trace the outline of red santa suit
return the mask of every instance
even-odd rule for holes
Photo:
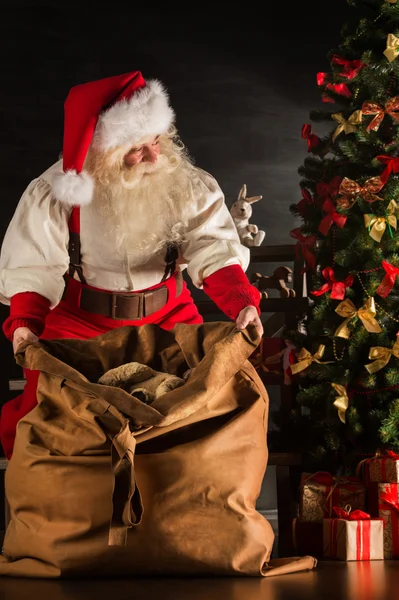
[[[4,238],[0,258],[0,301],[10,306],[10,315],[3,324],[3,331],[10,342],[17,327],[27,327],[41,339],[74,338],[87,339],[121,326],[139,326],[151,323],[170,330],[178,323],[194,324],[202,321],[181,273],[186,269],[193,285],[205,292],[228,317],[235,320],[242,309],[252,304],[259,308],[260,296],[258,290],[250,284],[245,273],[249,263],[249,250],[241,244],[221,189],[213,177],[199,168],[193,168],[191,195],[183,238],[178,247],[169,247],[149,257],[136,255],[132,249],[121,252],[112,236],[103,237],[101,215],[93,210],[94,182],[84,168],[84,162],[91,143],[104,151],[123,145],[127,150],[145,136],[166,133],[173,123],[174,115],[163,87],[158,81],[145,82],[139,71],[73,87],[65,103],[63,158],[30,183],[21,198]],[[37,371],[25,372],[27,381],[23,394],[5,404],[0,418],[0,438],[7,457],[11,456],[18,421],[36,406]],[[151,227],[150,223],[143,225],[142,235],[146,236]]]

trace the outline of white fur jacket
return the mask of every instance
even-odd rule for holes
[[[21,292],[35,292],[49,299],[52,308],[59,303],[64,289],[63,275],[68,270],[69,258],[67,249],[69,236],[68,223],[71,208],[55,200],[52,196],[51,182],[54,174],[60,171],[62,162],[58,162],[39,177],[31,182],[23,194],[7,230],[2,246],[0,258],[0,302],[8,305],[12,296]],[[190,209],[192,213],[177,264],[181,270],[186,269],[195,287],[201,288],[205,278],[223,267],[239,263],[246,272],[249,262],[249,250],[240,243],[237,231],[224,199],[223,193],[214,178],[197,167],[195,171],[197,180],[193,182],[194,200]],[[117,291],[129,291],[145,289],[160,282],[165,270],[165,252],[138,260],[128,251],[125,256],[118,254],[110,239],[101,236],[101,226],[97,215],[94,221],[90,205],[81,207],[81,243],[83,272],[88,284],[103,289]],[[143,225],[143,235],[152,228],[149,222]]]

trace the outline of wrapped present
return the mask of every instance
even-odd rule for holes
[[[358,466],[358,472],[362,473],[362,476],[366,483],[399,483],[399,455],[389,449],[385,454],[375,456],[361,461]]]
[[[258,372],[260,374],[264,372],[281,373],[283,372],[282,363],[282,356],[284,348],[284,344],[282,338],[269,338],[263,337],[258,347],[250,357],[250,361]]]
[[[337,559],[347,561],[359,561],[380,560],[384,560],[384,541],[383,537],[384,525],[383,519],[379,518],[371,518],[369,514],[359,510],[347,510],[340,507],[334,507],[334,518],[323,519],[323,552],[324,558]]]
[[[334,476],[327,472],[317,472],[313,474],[303,473],[301,478],[299,502],[299,517],[300,521],[322,522],[323,518],[329,518],[333,516],[333,506],[345,507],[348,504],[352,510],[358,509],[361,510],[366,510],[366,486],[356,477],[348,477]]]
[[[294,518],[292,524],[292,535],[293,547],[297,556],[310,555],[316,558],[322,558],[323,554],[323,522],[317,522],[301,521],[297,518]]]
[[[378,486],[378,494],[379,516],[384,520],[384,557],[387,559],[395,559],[399,558],[399,484],[395,483],[380,483]]]

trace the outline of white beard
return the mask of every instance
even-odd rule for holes
[[[192,198],[190,180],[192,173],[192,165],[184,159],[176,166],[171,167],[165,156],[160,155],[156,163],[141,163],[129,169],[125,169],[108,183],[96,181],[94,195],[91,208],[94,214],[94,222],[101,221],[101,231],[98,235],[113,239],[118,255],[128,257],[130,266],[142,265],[156,253],[165,253],[168,244],[181,244],[184,238],[185,223],[184,214]]]

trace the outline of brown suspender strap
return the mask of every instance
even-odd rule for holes
[[[176,264],[178,257],[178,246],[171,244],[167,245],[165,260],[166,264],[165,271],[163,277],[161,281],[163,282],[175,273],[176,269]]]
[[[69,242],[68,246],[69,260],[69,275],[73,278],[76,271],[81,282],[81,283],[86,284],[86,280],[83,274],[83,270],[81,264],[81,254],[80,231],[80,206],[74,206],[72,210],[68,224],[69,230]]]
[[[134,294],[112,294],[95,290],[83,289],[80,301],[82,309],[114,318],[131,319],[140,319],[159,310],[165,305],[168,295],[166,288],[162,287],[155,290]],[[80,206],[74,206],[72,210],[68,224],[69,232],[69,242],[68,246],[69,260],[69,276],[73,278],[76,271],[82,284],[87,283],[83,273],[81,262],[80,219]],[[162,281],[163,282],[175,273],[178,254],[178,247],[174,245],[168,245],[165,258],[166,266]],[[182,273],[178,272],[176,276],[176,297],[180,297],[183,287],[183,280]]]

